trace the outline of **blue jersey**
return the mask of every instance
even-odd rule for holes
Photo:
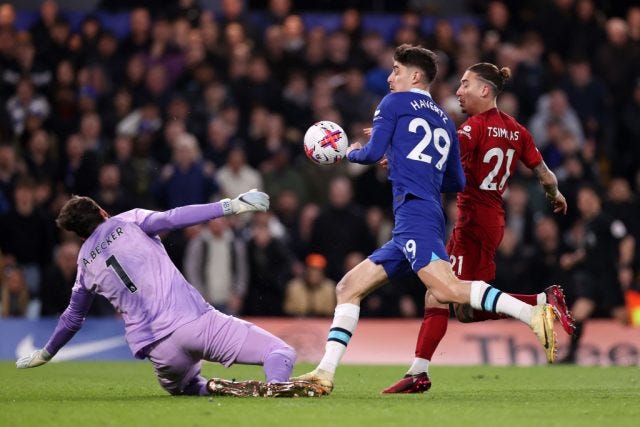
[[[465,185],[465,178],[461,163],[459,143],[454,123],[426,91],[415,89],[410,91],[391,93],[384,97],[374,114],[371,139],[362,149],[350,151],[348,158],[351,162],[370,164],[378,162],[385,154],[389,162],[389,178],[392,183],[394,212],[409,194],[421,199],[434,201],[440,204],[440,192],[461,192]]]

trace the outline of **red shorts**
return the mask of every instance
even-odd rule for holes
[[[452,233],[446,249],[451,261],[454,274],[459,278],[463,280],[476,280],[491,281],[495,279],[496,269],[496,265],[494,260],[497,249],[502,239],[504,231],[504,226],[493,226],[489,227],[468,223],[462,226],[456,225]]]

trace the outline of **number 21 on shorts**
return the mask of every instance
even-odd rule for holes
[[[463,259],[463,255],[460,255],[456,257],[455,255],[450,255],[450,259],[452,267],[452,269],[455,275],[459,277],[462,273]]]

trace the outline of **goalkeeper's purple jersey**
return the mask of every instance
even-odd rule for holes
[[[193,205],[162,212],[135,209],[108,219],[97,227],[81,247],[78,257],[78,271],[69,306],[61,317],[57,328],[46,347],[51,354],[55,354],[73,335],[80,327],[95,293],[107,298],[122,316],[125,323],[125,337],[134,355],[143,359],[145,347],[168,335],[179,327],[196,319],[212,308],[188,282],[172,262],[158,236],[159,232],[199,223],[223,215],[220,203],[204,205]]]
[[[74,287],[83,287],[90,291],[105,296],[122,316],[125,323],[126,339],[134,354],[149,344],[167,335],[179,327],[194,320],[212,308],[188,282],[172,262],[158,236],[148,236],[141,227],[153,212],[139,209],[135,209],[109,219],[99,226],[83,244],[79,254],[78,273]]]

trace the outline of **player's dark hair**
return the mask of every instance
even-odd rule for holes
[[[511,71],[507,66],[499,69],[496,65],[489,63],[478,63],[468,68],[468,70],[475,73],[482,79],[490,83],[494,90],[495,95],[498,95],[502,91],[507,80],[509,80],[511,76]]]
[[[106,221],[101,212],[101,207],[92,199],[88,197],[78,196],[74,196],[64,204],[56,220],[56,224],[61,228],[73,232],[82,238],[88,238],[99,224]]]
[[[413,66],[418,68],[424,72],[429,84],[434,81],[437,74],[437,55],[432,51],[420,46],[413,46],[409,44],[402,44],[396,48],[394,55],[394,60],[405,66]]]

